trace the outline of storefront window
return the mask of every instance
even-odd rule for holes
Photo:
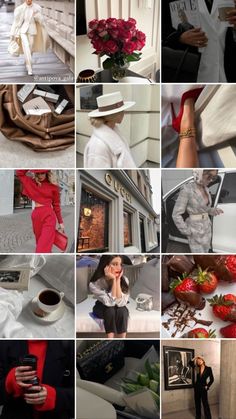
[[[109,203],[101,198],[93,192],[86,189],[82,189],[80,211],[80,215],[78,237],[77,252],[102,252],[108,250],[108,229],[109,207]]]
[[[129,212],[125,211],[123,212],[124,224],[124,246],[131,246],[132,244],[132,216]]]

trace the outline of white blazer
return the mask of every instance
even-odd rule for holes
[[[34,36],[34,42],[32,52],[46,52],[50,45],[48,34],[46,29],[41,7],[34,2],[30,8],[30,13],[27,13],[25,21],[25,13],[28,6],[24,3],[14,9],[14,20],[10,32],[10,36],[19,37],[24,33],[28,33]],[[20,42],[20,54],[23,54],[23,50]]]
[[[224,61],[225,39],[227,28],[225,23],[219,21],[218,16],[218,0],[214,0],[213,3],[211,13],[209,13],[206,5],[205,0],[198,0],[200,16],[200,24],[202,29],[206,34],[208,41],[207,47],[199,49],[202,55],[201,56],[200,64],[199,68],[197,82],[203,83],[212,82],[227,82],[224,67]]]
[[[136,165],[132,157],[128,146],[126,140],[122,136],[117,126],[113,130],[105,124],[98,128],[94,128],[93,133],[88,143],[85,148],[84,155],[84,168],[136,168]]]

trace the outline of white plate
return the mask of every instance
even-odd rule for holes
[[[168,314],[169,310],[173,310],[175,304],[165,310],[161,320],[162,324],[161,326],[162,332],[161,334],[163,338],[168,336],[173,338],[181,338],[186,336],[182,336],[195,328],[203,328],[207,330],[215,330],[215,334],[217,338],[223,338],[219,330],[232,322],[226,322],[218,318],[213,314],[213,310],[208,301],[206,301],[205,309],[201,310],[196,310],[195,317],[202,320],[212,321],[212,323],[209,327],[198,323],[196,325],[194,321],[189,321],[188,325],[184,329],[179,331],[173,337],[172,335],[176,332],[176,327],[173,320],[169,325],[169,330],[163,327],[163,322],[167,322],[171,316]],[[201,294],[205,299],[209,299],[216,295],[224,295],[230,293],[236,295],[236,283],[229,283],[225,281],[220,281],[218,286],[215,291],[211,294]],[[185,304],[181,304],[181,308],[186,307]],[[185,312],[184,317],[186,317],[187,312]],[[176,302],[176,307],[178,304]],[[195,308],[190,308],[193,310]]]
[[[45,324],[55,322],[62,318],[64,314],[65,310],[65,303],[62,301],[61,300],[60,306],[56,310],[49,314],[44,317],[40,317],[35,314],[34,311],[38,306],[37,301],[39,300],[35,296],[31,302],[30,309],[35,319],[36,319]]]

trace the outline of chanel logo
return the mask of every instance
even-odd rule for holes
[[[107,374],[111,372],[113,369],[113,367],[112,362],[108,364],[105,366],[105,371]]]

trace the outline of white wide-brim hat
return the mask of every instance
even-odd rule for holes
[[[125,110],[135,105],[135,101],[128,101],[124,102],[123,98],[120,92],[112,92],[114,93],[107,94],[97,97],[97,101],[98,109],[94,110],[87,115],[90,117],[100,117],[117,113]]]

